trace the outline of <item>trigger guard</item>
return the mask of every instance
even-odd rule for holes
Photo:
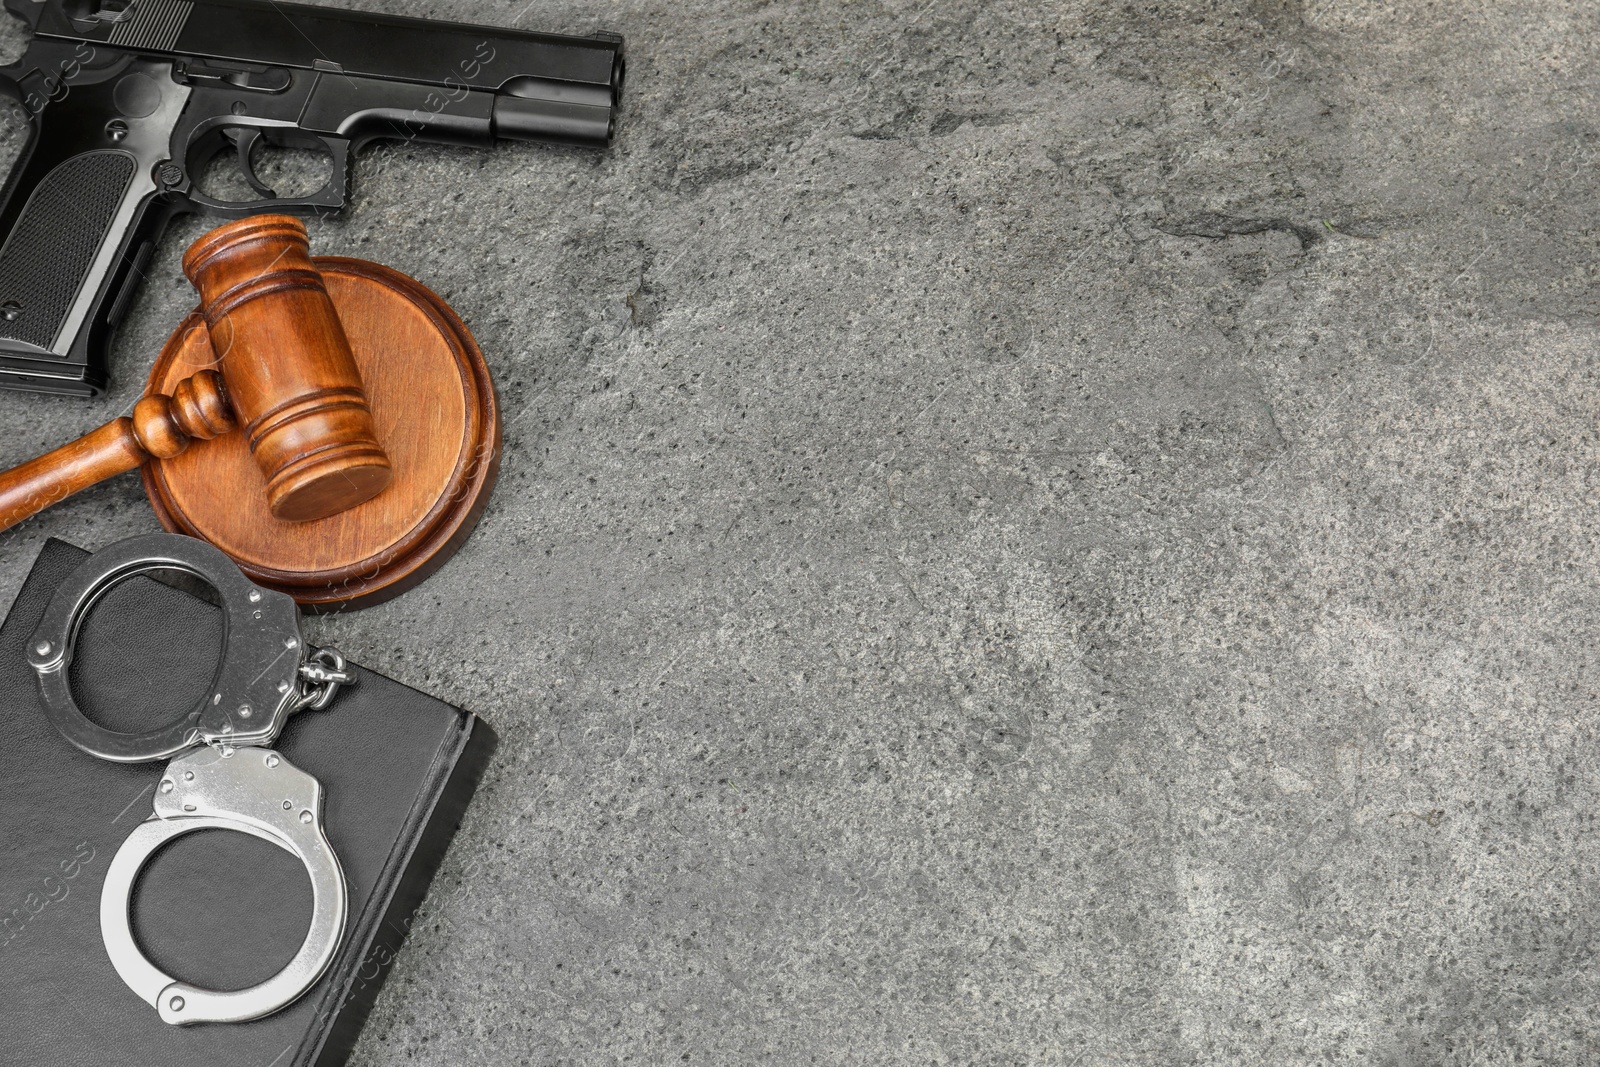
[[[181,1026],[204,1022],[243,1022],[267,1016],[294,1002],[324,975],[342,941],[348,907],[346,877],[321,824],[322,793],[316,779],[269,749],[241,748],[228,757],[208,748],[173,761],[166,770],[153,815],[131,832],[110,863],[102,891],[100,913],[102,938],[113,968],[133,992],[157,1010],[164,1022]],[[155,967],[141,952],[131,930],[130,907],[133,886],[148,859],[174,838],[204,829],[222,829],[245,833],[287,850],[301,862],[311,880],[313,899],[312,919],[305,940],[291,961],[274,976],[252,987],[234,991],[212,991],[175,979]],[[186,766],[195,767],[200,782],[192,788],[185,783]],[[285,793],[294,798],[291,809],[283,810],[276,800]],[[223,760],[239,761],[223,772],[217,764]],[[239,810],[229,811],[220,806],[232,800]]]
[[[342,138],[318,135],[318,139],[329,154],[330,168],[328,181],[319,189],[300,197],[274,197],[251,201],[227,201],[205,194],[193,183],[188,184],[181,197],[195,210],[216,217],[235,219],[273,212],[320,217],[340,211],[346,206],[351,162],[350,143]],[[246,168],[246,179],[251,182],[251,172]],[[263,189],[252,183],[252,188],[259,192]]]

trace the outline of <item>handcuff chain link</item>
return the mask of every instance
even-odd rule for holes
[[[354,683],[355,675],[346,670],[346,660],[336,648],[318,648],[308,646],[308,656],[298,669],[301,689],[300,694],[293,706],[294,711],[305,710],[322,711],[331,703],[341,686]]]

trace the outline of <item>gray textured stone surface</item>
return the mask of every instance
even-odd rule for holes
[[[504,743],[358,1049],[355,1064],[1582,1064],[1600,1060],[1596,1002],[1597,522],[1597,8],[1584,2],[1044,4],[1022,3],[395,3],[369,8],[630,38],[630,83],[620,142],[611,152],[379,146],[362,158],[348,217],[313,230],[320,251],[371,257],[413,274],[452,300],[489,354],[508,413],[502,480],[480,530],[446,569],[400,601],[314,626],[360,661],[485,715]],[[101,404],[0,395],[0,462],[14,463],[127,407],[158,343],[190,299],[176,263],[200,222],[174,227],[118,346],[116,397]],[[46,535],[90,546],[156,527],[132,478],[98,488],[0,538],[0,599],[9,598]]]

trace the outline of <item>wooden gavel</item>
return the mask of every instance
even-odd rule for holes
[[[371,499],[389,485],[393,470],[376,437],[372,415],[348,341],[322,280],[310,258],[307,232],[298,218],[265,214],[227,224],[198,239],[184,255],[183,270],[200,294],[203,314],[219,369],[200,371],[178,383],[170,395],[145,395],[129,417],[120,417],[69,444],[0,474],[0,529],[4,529],[89,486],[150,461],[177,457],[194,440],[207,440],[240,427],[264,476],[270,513],[283,521],[304,521],[327,517]]]

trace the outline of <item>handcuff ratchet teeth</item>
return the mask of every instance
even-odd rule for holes
[[[170,759],[156,790],[152,814],[131,833],[110,863],[101,896],[101,933],[114,969],[167,1023],[242,1022],[271,1014],[297,999],[325,973],[342,939],[348,907],[346,879],[322,824],[324,794],[319,782],[270,748],[293,712],[326,709],[340,687],[355,681],[337,650],[307,648],[300,633],[298,610],[291,596],[254,586],[224,553],[205,542],[174,534],[152,534],[120,541],[86,559],[58,588],[27,648],[49,718],[67,740],[92,756],[125,763]],[[146,861],[168,841],[193,831],[218,828],[247,833],[292,853],[306,869],[313,887],[313,919],[302,947],[279,973],[249,989],[225,992],[202,989],[165,975],[146,959],[132,936],[129,908],[133,887]],[[109,589],[128,578],[156,570],[182,570],[214,587],[220,600],[225,626],[222,657],[208,693],[178,721],[143,733],[120,733],[89,722],[72,697],[68,675],[78,630],[92,607]]]

